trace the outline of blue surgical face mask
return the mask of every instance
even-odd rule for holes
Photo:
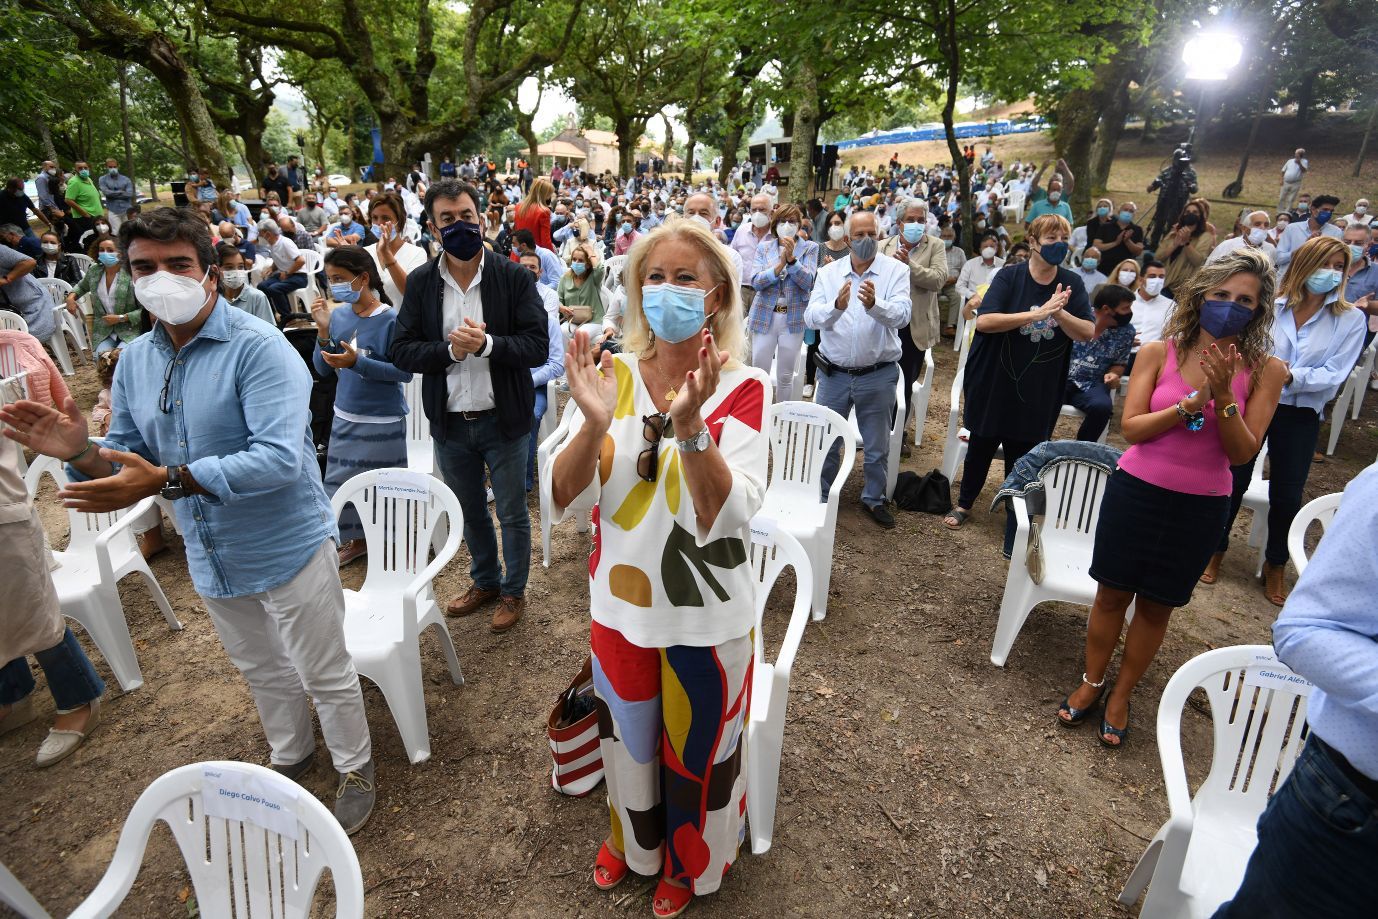
[[[1364,257],[1364,246],[1353,244],[1348,244],[1352,259],[1356,261]]]
[[[649,327],[657,338],[672,344],[687,340],[699,332],[706,320],[704,304],[708,291],[693,287],[671,284],[659,284],[642,287],[642,309]]]
[[[1092,271],[1096,269],[1099,263],[1098,258],[1083,258],[1082,264],[1084,269],[1088,271]]]
[[[1121,210],[1118,215],[1118,218],[1121,223],[1128,224],[1132,223],[1133,217],[1133,212],[1126,210]]]
[[[331,298],[337,302],[347,304],[352,304],[356,302],[360,299],[362,291],[354,290],[351,282],[345,283],[331,283],[330,288]]]
[[[627,235],[631,233],[633,228],[632,224],[629,222],[622,222],[620,229],[622,234]]]
[[[1333,269],[1322,269],[1315,270],[1305,281],[1305,285],[1310,292],[1318,294],[1327,294],[1336,289],[1342,279],[1340,271]]]
[[[108,267],[116,265],[119,261],[119,257],[117,253],[109,252],[99,252],[98,257],[101,264]]]
[[[582,276],[584,275],[587,269],[587,265],[581,261],[576,261],[571,263],[571,269],[575,275]]]
[[[1045,262],[1053,266],[1061,265],[1066,258],[1070,248],[1066,241],[1057,241],[1057,242],[1042,244],[1039,249],[1039,253]]]
[[[1101,206],[1097,208],[1096,213],[1098,217],[1103,218],[1107,217],[1109,214],[1110,208],[1106,206]]]
[[[902,228],[902,235],[904,240],[911,245],[917,243],[923,236],[925,232],[925,225],[918,222],[906,222]]]
[[[1202,329],[1218,340],[1239,334],[1246,327],[1253,316],[1253,311],[1235,301],[1207,300],[1202,303],[1199,322]]]

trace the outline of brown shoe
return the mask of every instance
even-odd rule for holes
[[[495,589],[491,590],[481,589],[472,584],[466,593],[448,604],[446,612],[450,617],[460,617],[472,614],[486,604],[499,596],[499,591]]]
[[[495,633],[503,633],[512,628],[520,619],[525,607],[524,597],[519,597],[504,595],[499,599],[499,607],[494,615],[489,629]]]
[[[1216,583],[1218,579],[1221,565],[1223,561],[1224,552],[1216,552],[1211,557],[1204,571],[1199,577],[1200,582],[1208,585]]]
[[[1280,607],[1284,606],[1286,598],[1286,592],[1284,572],[1286,566],[1264,563],[1263,570],[1264,592],[1268,600],[1276,606]]]

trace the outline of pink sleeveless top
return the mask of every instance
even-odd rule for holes
[[[1214,400],[1204,405],[1205,425],[1198,431],[1189,431],[1180,421],[1168,430],[1129,448],[1120,459],[1118,466],[1137,478],[1162,488],[1182,493],[1217,496],[1230,494],[1233,484],[1229,461],[1219,437],[1218,424]],[[1165,362],[1150,400],[1150,411],[1156,412],[1173,406],[1192,392],[1193,387],[1180,376],[1174,344],[1166,340]],[[1245,412],[1250,377],[1249,370],[1240,371],[1230,383],[1241,415]]]

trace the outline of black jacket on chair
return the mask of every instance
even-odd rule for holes
[[[479,286],[486,332],[494,341],[488,358],[499,430],[510,441],[531,432],[535,397],[530,370],[545,363],[549,347],[547,315],[530,271],[487,250]],[[439,272],[446,270],[444,254],[427,262],[409,274],[389,357],[398,369],[424,374],[422,385],[423,402],[433,438],[443,441],[446,437],[449,368],[453,365],[443,319],[444,280]]]

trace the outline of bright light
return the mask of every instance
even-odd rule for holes
[[[1201,32],[1186,42],[1182,52],[1182,59],[1186,67],[1186,78],[1207,81],[1225,81],[1242,57],[1243,47],[1239,39],[1231,33],[1218,31]]]

